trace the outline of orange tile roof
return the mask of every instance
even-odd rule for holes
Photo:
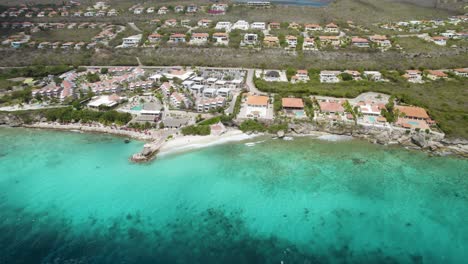
[[[403,113],[408,117],[420,118],[425,119],[429,118],[429,117],[425,109],[423,108],[411,106],[396,106],[396,110],[397,109],[402,113]]]
[[[304,107],[304,103],[303,103],[302,99],[298,98],[282,98],[282,106],[288,108],[302,108]]]
[[[252,96],[248,96],[247,100],[247,104],[250,105],[254,105],[267,106],[269,98],[266,96],[254,96],[250,95]]]
[[[447,77],[448,75],[443,72],[444,71],[434,70],[428,70],[428,74],[429,74],[439,77]]]

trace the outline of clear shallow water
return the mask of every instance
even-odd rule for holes
[[[218,146],[179,155],[167,156],[148,165],[133,165],[128,162],[128,157],[143,146],[140,142],[123,143],[123,139],[107,136],[19,129],[0,129],[0,263],[281,263],[430,263],[462,263],[467,259],[468,231],[468,161],[459,159],[429,157],[422,153],[372,145],[357,141],[328,142],[303,138],[287,141],[271,140],[249,147],[241,143]]]

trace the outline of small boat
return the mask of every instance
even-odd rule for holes
[[[130,143],[130,139],[125,139],[124,142],[126,144]]]
[[[251,142],[247,143],[244,144],[249,147],[255,146],[255,143]]]
[[[293,139],[293,137],[284,137],[283,140],[288,141],[292,141]]]

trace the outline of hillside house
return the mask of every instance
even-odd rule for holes
[[[207,33],[194,33],[191,35],[190,44],[195,45],[203,45],[207,44],[209,36],[209,34]]]
[[[266,47],[278,47],[279,45],[279,41],[278,37],[274,36],[266,36],[265,38],[264,36],[263,45]]]
[[[324,29],[324,32],[329,33],[334,33],[338,34],[339,32],[339,28],[336,24],[332,23],[328,24],[327,24]]]
[[[422,72],[418,70],[407,70],[405,74],[404,73],[403,78],[407,79],[407,81],[414,83],[421,83],[423,82],[422,77]]]
[[[314,39],[312,38],[305,38],[303,44],[303,50],[306,51],[317,50],[316,44]]]
[[[357,37],[353,37],[351,42],[353,46],[361,48],[368,48],[370,47],[369,42],[370,41],[364,38]]]
[[[229,37],[227,33],[219,32],[217,32],[213,34],[212,38],[215,45],[222,45],[227,46],[229,43]]]
[[[197,25],[200,27],[207,28],[211,25],[212,21],[213,20],[206,19],[202,19],[198,21]]]
[[[429,79],[433,80],[444,79],[448,78],[448,75],[442,71],[438,70],[428,70],[427,73],[426,77]]]
[[[340,82],[339,75],[342,73],[339,71],[321,71],[320,74],[320,82],[323,83],[336,83]]]
[[[305,31],[310,31],[312,32],[321,31],[324,29],[318,24],[305,24],[304,29],[305,27]]]
[[[186,38],[185,34],[175,33],[173,34],[171,34],[169,39],[169,43],[175,44],[184,43],[186,42]]]

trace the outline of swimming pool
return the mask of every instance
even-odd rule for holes
[[[377,122],[376,121],[376,118],[372,116],[368,117],[368,120],[373,123]]]
[[[419,124],[419,122],[415,121],[407,121],[407,123],[414,126],[418,126]]]
[[[131,110],[136,111],[141,111],[143,109],[143,105],[138,105],[133,107],[132,106]]]
[[[296,111],[295,114],[296,117],[300,118],[304,116],[305,115],[304,111]]]

